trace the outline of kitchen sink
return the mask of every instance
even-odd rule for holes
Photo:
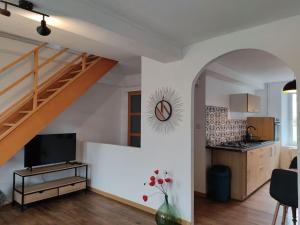
[[[268,142],[268,140],[253,140],[245,142],[248,143],[259,143],[257,144],[261,143]]]

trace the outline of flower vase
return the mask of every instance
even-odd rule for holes
[[[169,203],[168,199],[168,195],[165,195],[165,199],[164,203],[160,206],[155,215],[155,218],[157,225],[177,225],[177,220],[176,211],[174,207]]]

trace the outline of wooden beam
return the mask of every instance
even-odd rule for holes
[[[2,73],[10,68],[14,66],[28,57],[32,54],[37,50],[37,51],[41,48],[42,48],[48,44],[46,43],[44,43],[40,45],[34,49],[24,54],[15,60],[11,63],[7,65],[0,69],[0,73]]]
[[[85,70],[87,65],[86,62],[87,64],[87,53],[84,53],[82,57],[82,70]]]
[[[0,166],[2,165],[10,159],[28,142],[38,133],[42,130],[70,105],[83,94],[112,68],[118,63],[113,60],[103,58],[97,61],[85,71],[81,73],[71,81],[62,89],[52,95],[44,102],[38,106],[36,110],[29,114],[24,116],[15,126],[9,129],[0,136]]]
[[[2,123],[13,114],[20,109],[26,104],[29,102],[27,101],[31,101],[33,97],[33,93],[34,92],[30,91],[24,97],[12,104],[12,106],[7,109],[0,114],[0,124]],[[73,65],[77,63],[82,56],[83,55],[79,55],[66,66],[61,69],[48,79],[41,84],[39,86],[39,92],[41,92],[48,88],[49,84],[50,85],[57,80],[66,73],[70,70],[71,70]]]
[[[34,73],[33,90],[33,94],[34,92],[33,99],[33,109],[34,111],[37,107],[38,90],[39,70],[39,52],[40,51],[36,50],[34,52]]]
[[[16,80],[16,81],[9,85],[5,88],[0,91],[0,96],[4,94],[16,86],[36,72],[38,72],[38,70],[42,68],[48,64],[61,55],[69,49],[66,48],[62,50],[55,54],[40,65],[41,66],[36,67],[36,63],[34,70],[31,71],[26,74],[20,78]],[[39,59],[35,57],[35,64],[37,59],[38,60]],[[36,80],[36,78],[33,79]],[[37,51],[39,50],[34,50]]]

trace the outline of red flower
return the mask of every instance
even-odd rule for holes
[[[156,182],[155,184],[155,181],[152,181],[148,184],[151,186],[155,186]]]
[[[163,184],[164,182],[164,180],[160,178],[159,177],[158,182],[159,184]]]
[[[147,195],[143,195],[143,199],[146,203],[148,200],[148,196]]]
[[[151,176],[150,179],[151,181],[155,181],[155,176]]]
[[[167,183],[172,183],[173,180],[170,178],[166,178],[165,181]]]
[[[155,170],[154,173],[158,175],[159,174],[159,170]]]

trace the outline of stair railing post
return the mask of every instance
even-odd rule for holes
[[[33,109],[34,111],[37,107],[38,90],[38,81],[39,79],[38,80],[39,73],[38,75],[39,71],[39,51],[37,48],[34,52],[34,74],[33,91]]]
[[[83,53],[82,58],[82,70],[85,70],[86,68],[87,54],[85,53]]]

